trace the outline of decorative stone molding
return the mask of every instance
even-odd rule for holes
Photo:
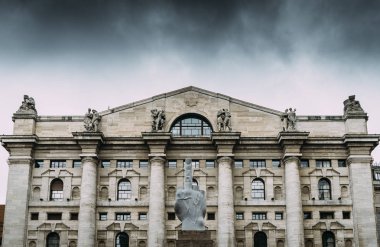
[[[164,165],[166,161],[167,160],[160,156],[152,156],[154,157],[150,158],[150,164],[151,166],[158,165]]]

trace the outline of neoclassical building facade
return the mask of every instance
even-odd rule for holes
[[[177,240],[181,232],[181,224],[174,212],[176,190],[184,185],[184,160],[191,157],[193,169],[193,183],[205,192],[207,211],[204,226],[215,246],[224,247],[236,246],[341,247],[360,246],[377,247],[377,240],[371,166],[371,152],[378,145],[379,135],[367,134],[367,115],[353,95],[344,101],[343,116],[297,116],[295,109],[288,109],[284,112],[263,107],[226,96],[194,87],[193,86],[100,112],[91,109],[83,116],[43,116],[36,114],[38,106],[31,97],[25,96],[19,109],[13,116],[14,134],[1,136],[1,142],[10,155],[7,198],[5,213],[3,247],[63,246],[72,247],[179,246]]]

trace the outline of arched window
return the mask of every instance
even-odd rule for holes
[[[173,124],[171,128],[171,132],[173,136],[210,136],[212,131],[211,125],[205,118],[200,115],[196,114],[187,114],[183,116],[182,116],[176,120]]]
[[[255,199],[265,199],[265,187],[264,182],[260,179],[254,179],[252,183],[252,198]]]
[[[53,201],[63,201],[63,184],[62,180],[58,179],[54,179],[51,183],[50,190],[50,200]]]
[[[257,232],[254,236],[254,247],[267,247],[267,237],[265,233],[260,231],[261,232]]]
[[[335,247],[335,238],[334,234],[330,231],[327,231],[323,233],[322,238],[323,247]]]
[[[129,247],[129,238],[128,234],[127,234],[123,232],[122,232],[118,234],[117,233],[115,247]]]
[[[330,181],[327,179],[325,178],[321,178],[323,179],[320,179],[318,184],[319,192],[319,200],[331,200],[331,190]]]
[[[131,198],[132,193],[131,189],[131,185],[130,181],[126,179],[121,179],[118,185],[118,200],[130,200]]]
[[[60,243],[60,239],[58,234],[56,232],[52,232],[48,234],[46,240],[46,247],[59,247]]]

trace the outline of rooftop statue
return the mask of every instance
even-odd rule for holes
[[[165,123],[166,118],[164,110],[153,109],[152,111],[151,109],[152,123],[152,130],[153,132],[162,131]]]
[[[344,101],[344,114],[351,113],[364,113],[364,111],[361,106],[359,102],[360,101],[355,100],[355,95],[350,95],[348,99]]]
[[[198,186],[192,186],[192,163],[191,159],[186,159],[184,164],[185,168],[184,179],[184,188],[178,188],[176,192],[175,212],[177,216],[182,222],[182,231],[201,231],[205,230],[204,219],[206,213],[206,209],[205,192],[200,190],[199,190]]]
[[[217,116],[218,131],[221,132],[225,132],[230,131],[232,130],[231,125],[231,114],[228,109],[223,109],[218,111]]]
[[[98,132],[99,130],[99,124],[101,120],[101,117],[98,112],[94,109],[88,108],[88,112],[85,114],[84,125],[86,131],[91,132]]]
[[[286,109],[284,113],[281,118],[281,119],[283,122],[283,131],[296,131],[296,120],[297,122],[296,113],[296,109],[288,108],[290,109]]]
[[[35,106],[35,102],[33,98],[28,96],[29,95],[24,95],[24,99],[19,109],[16,113],[28,113],[37,114],[37,112]]]

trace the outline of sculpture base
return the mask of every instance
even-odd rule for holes
[[[179,230],[178,233],[176,243],[176,247],[214,247],[214,242],[211,238],[211,232],[206,230],[207,231],[183,231]]]

